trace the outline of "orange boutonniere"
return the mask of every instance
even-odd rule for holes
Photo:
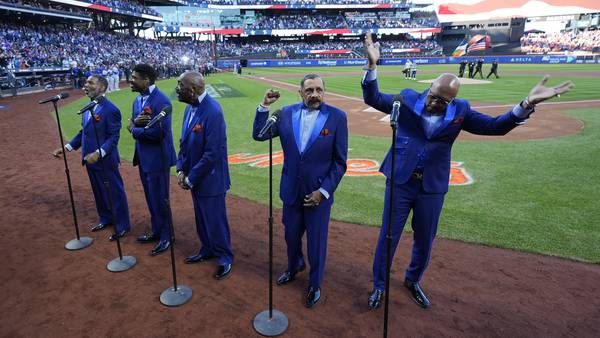
[[[94,114],[94,118],[95,122],[100,122],[101,118],[100,115],[96,114]]]
[[[142,112],[145,114],[149,114],[148,115],[152,114],[152,108],[149,106],[145,106],[147,107],[144,107]]]
[[[461,117],[455,119],[451,122],[454,124],[460,124],[462,123],[464,119]]]
[[[326,128],[322,130],[320,134],[322,136],[328,136],[329,134],[329,130]]]
[[[203,127],[200,123],[196,123],[198,124],[195,124],[192,130],[192,131],[196,133],[197,132],[201,131],[203,128]]]

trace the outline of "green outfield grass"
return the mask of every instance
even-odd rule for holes
[[[584,121],[585,127],[581,134],[542,141],[493,142],[459,141],[454,145],[453,160],[464,162],[467,170],[475,179],[475,184],[468,186],[451,187],[447,195],[438,233],[441,237],[571,258],[596,263],[600,263],[600,222],[598,181],[600,183],[600,111],[596,109],[581,109],[563,112]],[[541,76],[502,73],[503,70],[537,70],[562,73],[551,81],[555,83],[566,79],[563,73],[572,71],[576,89],[561,99],[568,100],[600,99],[597,79],[584,76],[589,72],[600,71],[600,66],[574,65],[562,66],[500,65],[501,79],[485,85],[464,85],[460,96],[475,101],[495,103],[517,103]],[[251,134],[254,111],[268,85],[240,78],[230,74],[221,74],[207,78],[208,84],[225,84],[246,96],[218,99],[224,109],[227,123],[229,153],[266,154],[269,144],[252,141]],[[383,177],[344,177],[336,194],[332,217],[338,220],[379,227],[385,184]],[[296,78],[286,78],[280,80],[297,84],[302,74],[339,72],[340,76],[325,78],[327,90],[347,95],[360,96],[360,75],[343,75],[362,71],[357,67],[325,68],[251,69],[247,71],[256,74],[296,74]],[[232,181],[231,193],[264,203],[268,201],[267,170],[236,163],[230,166]],[[381,162],[389,146],[388,138],[368,137],[349,135],[349,159],[367,158]],[[396,92],[406,87],[424,89],[427,85],[404,80],[387,72],[400,72],[401,67],[380,67],[380,82],[382,91]],[[84,104],[85,98],[64,107],[61,112],[66,138],[70,138],[80,128],[80,119],[73,113]],[[171,96],[174,106],[173,123],[175,137],[178,141],[184,106],[174,96],[175,79],[158,82],[160,89]],[[135,94],[126,89],[107,96],[121,108],[124,122],[131,114],[131,104]],[[132,159],[133,139],[123,127],[119,147],[122,156],[126,160]],[[437,72],[456,70],[454,66],[423,66],[421,78],[433,78]],[[297,93],[284,91],[279,103],[285,105],[299,101]],[[281,166],[274,169],[276,195]],[[280,149],[279,142],[275,142],[275,151]]]

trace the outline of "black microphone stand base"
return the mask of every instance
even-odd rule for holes
[[[65,249],[70,250],[79,250],[87,247],[91,245],[93,241],[93,239],[89,237],[81,237],[78,239],[74,239],[65,244]]]
[[[112,272],[121,272],[126,271],[130,269],[134,266],[136,265],[136,261],[135,257],[131,256],[123,256],[122,259],[118,257],[114,259],[107,264],[107,269]]]
[[[192,289],[184,285],[178,285],[176,291],[174,287],[169,287],[162,292],[160,296],[160,301],[163,305],[173,307],[178,306],[184,304],[190,300],[192,296]]]
[[[277,336],[283,333],[287,330],[289,323],[288,319],[285,314],[280,311],[273,309],[271,319],[269,316],[269,310],[266,310],[256,315],[253,322],[253,326],[256,332],[264,336],[270,337]]]

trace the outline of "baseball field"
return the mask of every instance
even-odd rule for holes
[[[60,92],[54,91],[0,99],[0,141],[4,148],[0,155],[0,284],[7,295],[0,304],[0,337],[259,337],[252,327],[253,316],[268,308],[268,169],[268,144],[252,141],[251,132],[255,109],[267,88],[278,88],[283,95],[274,108],[299,101],[298,90],[300,78],[307,73],[319,73],[325,78],[326,101],[346,111],[350,132],[347,173],[336,192],[328,239],[328,255],[320,303],[310,310],[303,307],[309,273],[299,273],[294,283],[273,289],[274,307],[287,315],[290,325],[283,337],[381,337],[384,310],[368,311],[366,301],[372,286],[372,264],[383,204],[384,179],[377,171],[390,143],[391,131],[384,115],[362,104],[360,85],[362,70],[357,67],[330,68],[245,69],[242,77],[229,73],[207,76],[208,92],[222,104],[226,118],[232,188],[226,199],[235,261],[229,279],[214,281],[215,261],[183,265],[183,257],[196,253],[199,247],[190,192],[180,189],[172,176],[170,199],[177,242],[174,250],[178,283],[194,290],[190,302],[178,307],[164,307],[159,301],[160,292],[173,285],[170,254],[149,257],[151,246],[137,243],[135,237],[149,231],[150,218],[137,168],[132,166],[133,139],[123,127],[119,146],[122,162],[120,169],[128,199],[132,230],[121,242],[123,253],[137,258],[137,265],[127,272],[109,273],[105,265],[117,256],[116,243],[107,241],[111,231],[90,232],[90,226],[98,221],[88,176],[81,164],[80,152],[67,154],[80,233],[95,240],[91,246],[79,251],[64,250],[64,244],[75,237],[63,162],[52,157],[51,152],[60,145],[52,105],[39,105],[37,101]],[[500,78],[466,80],[458,96],[470,100],[475,110],[494,115],[504,113],[526,96],[530,88],[548,72],[551,86],[572,79],[576,88],[559,98],[538,106],[531,120],[503,137],[481,137],[462,133],[453,148],[451,180],[429,266],[421,283],[433,305],[425,311],[416,305],[402,285],[412,246],[409,224],[401,240],[391,269],[389,337],[521,337],[600,337],[600,215],[599,206],[600,158],[600,65],[499,65]],[[392,94],[408,87],[421,90],[441,72],[458,70],[456,66],[420,66],[417,81],[403,79],[400,67],[379,67],[381,90]],[[278,190],[282,158],[277,140],[275,146],[274,277],[285,270],[287,262]],[[74,113],[87,102],[81,90],[69,90],[70,97],[59,102],[64,139],[69,139],[80,129],[81,117]],[[172,98],[175,141],[177,145],[184,107],[174,96],[175,79],[158,82],[158,87]],[[121,110],[124,124],[130,116],[134,94],[123,81],[120,90],[107,95]]]
[[[453,166],[453,173],[466,176],[455,178],[446,199],[438,233],[441,237],[598,263],[600,258],[600,214],[598,210],[600,173],[597,169],[600,165],[600,93],[598,89],[599,65],[501,65],[499,79],[477,79],[462,86],[459,96],[469,100],[476,109],[494,115],[504,113],[526,96],[530,88],[546,74],[551,74],[551,86],[571,79],[576,85],[573,91],[540,107],[529,122],[505,137],[463,137],[455,144],[452,160],[460,163]],[[349,145],[349,172],[338,188],[332,218],[346,222],[375,226],[380,225],[385,179],[375,173],[390,144],[391,130],[381,118],[385,115],[369,109],[362,101],[360,83],[363,73],[359,67],[339,67],[335,68],[287,68],[245,69],[246,76],[240,77],[228,73],[208,77],[209,93],[217,98],[224,110],[227,123],[229,155],[231,159],[232,187],[231,193],[263,203],[267,201],[267,144],[253,141],[251,135],[254,111],[268,87],[282,90],[282,97],[274,109],[300,100],[297,90],[302,75],[313,72],[324,76],[329,102],[343,108],[349,115],[350,134]],[[379,67],[380,90],[395,94],[406,87],[424,91],[430,84],[425,83],[443,72],[456,72],[456,66],[421,66],[417,82],[403,79],[400,66]],[[179,137],[184,105],[178,101],[174,91],[176,80],[159,81],[157,86],[170,97],[174,105],[173,122],[176,144]],[[84,105],[85,97],[63,108],[65,138],[70,138],[79,129],[80,119],[74,112]],[[131,104],[136,94],[125,88],[108,96],[121,110],[125,126],[131,114]],[[123,127],[119,148],[122,157],[128,161],[132,158],[133,140]],[[276,190],[281,168],[279,164],[275,168]]]

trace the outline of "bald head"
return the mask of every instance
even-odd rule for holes
[[[434,80],[431,87],[433,90],[435,87],[437,94],[440,91],[448,92],[449,94],[453,94],[452,99],[456,97],[458,93],[460,87],[460,83],[459,79],[456,75],[449,73],[443,73]]]
[[[204,92],[205,88],[205,83],[203,77],[199,72],[193,71],[189,71],[184,73],[179,77],[178,82],[176,89],[178,96],[179,101],[184,102],[190,104],[194,104],[197,100],[200,95]]]
[[[449,103],[451,102],[457,97],[460,86],[460,82],[458,77],[453,74],[447,73],[442,74],[432,82],[426,101],[426,108],[429,112],[444,113]]]
[[[204,87],[204,81],[203,77],[199,72],[195,71],[189,71],[182,74],[181,77],[182,80],[187,82],[191,85],[195,87]]]

